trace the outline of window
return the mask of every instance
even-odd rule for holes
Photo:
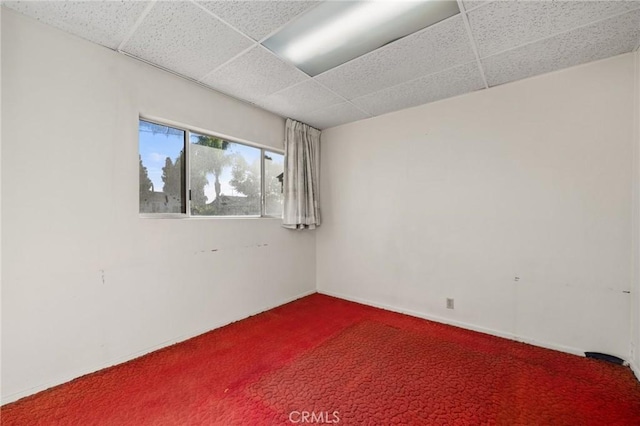
[[[186,131],[140,120],[139,131],[139,146],[140,176],[139,181],[140,213],[184,213],[186,206],[185,170],[184,153]]]
[[[264,177],[265,187],[265,214],[269,216],[275,216],[280,217],[282,216],[284,197],[283,190],[284,168],[284,155],[274,152],[264,151],[264,157],[265,173]]]
[[[216,136],[160,124],[141,119],[139,123],[139,151],[140,173],[139,190],[140,214],[157,213],[199,217],[206,216],[258,216],[282,217],[284,156],[280,153],[232,141]]]

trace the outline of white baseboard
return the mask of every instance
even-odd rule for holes
[[[311,290],[283,300],[274,305],[267,305],[251,313],[230,321],[218,323],[203,329],[179,336],[148,348],[107,362],[95,369],[87,371],[78,371],[59,381],[50,382],[2,397],[1,405],[6,404],[47,389],[67,382],[79,377],[122,363],[126,362],[162,348],[181,342],[237,321],[247,318],[307,296],[316,293],[316,290]],[[400,308],[382,303],[377,302],[336,292],[317,290],[318,293],[390,311],[404,314],[436,322],[454,326],[491,335],[579,356],[584,356],[585,351],[577,348],[537,340],[501,331],[412,310]],[[639,381],[640,379],[640,367],[629,361],[629,366]]]
[[[432,321],[462,328],[516,341],[571,354],[584,357],[585,355],[585,350],[573,347],[546,342],[493,329],[483,327],[434,315],[393,306],[335,292],[322,290],[318,290],[318,293],[358,303],[408,315]]]
[[[640,367],[633,362],[630,361],[629,364],[630,369],[631,369],[635,376],[638,381],[640,381]]]
[[[15,393],[3,397],[1,403],[3,405],[33,394],[70,381],[79,377],[96,372],[109,367],[126,362],[155,351],[192,338],[224,326],[258,314],[283,305],[312,294],[317,293],[314,289],[283,300],[273,305],[267,305],[253,312],[231,320],[214,324],[205,328],[196,330],[190,333],[184,334],[137,352],[113,359],[101,365],[94,369],[86,370],[79,370],[72,373],[59,380],[49,382]]]

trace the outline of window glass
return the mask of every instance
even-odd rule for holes
[[[226,216],[260,215],[261,180],[260,149],[210,136],[194,133],[190,133],[190,173],[191,215]]]
[[[283,206],[283,187],[284,155],[279,153],[209,135],[190,131],[185,128],[178,128],[139,119],[139,213],[181,214],[188,216],[260,216],[281,217]]]
[[[265,215],[282,217],[284,196],[283,191],[284,167],[284,155],[268,151],[264,151],[265,183]]]
[[[140,120],[139,127],[139,213],[186,213],[184,152],[185,146],[185,131],[162,125]]]

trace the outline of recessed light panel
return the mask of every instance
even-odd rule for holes
[[[369,1],[327,1],[307,12],[262,43],[266,47],[284,59],[292,63],[310,76],[314,76],[445,19],[459,13],[458,3],[454,1],[428,1],[373,0]]]

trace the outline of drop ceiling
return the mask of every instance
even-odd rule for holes
[[[98,1],[85,2],[39,1],[3,1],[4,6],[85,39],[156,65],[236,98],[256,105],[284,117],[290,117],[322,129],[514,81],[552,71],[632,51],[638,48],[640,41],[640,0],[614,1],[498,1],[459,0],[460,13],[311,78],[260,44],[288,23],[320,3],[316,1]]]

